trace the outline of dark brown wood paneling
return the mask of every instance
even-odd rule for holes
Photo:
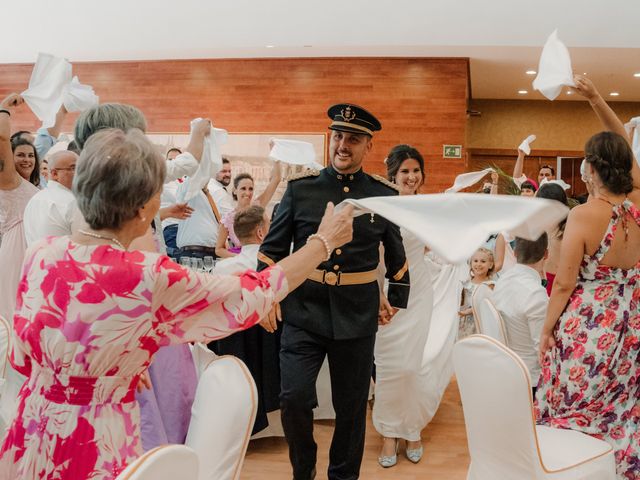
[[[381,120],[384,129],[375,137],[374,148],[365,163],[366,171],[385,174],[383,160],[392,146],[399,143],[409,143],[419,149],[427,161],[427,192],[440,191],[451,185],[453,178],[464,170],[464,160],[442,160],[442,144],[464,145],[468,80],[468,59],[373,58],[244,59],[169,61],[84,63],[74,64],[74,74],[79,75],[81,82],[92,85],[102,102],[120,102],[133,104],[141,109],[147,117],[150,132],[181,132],[186,130],[190,119],[199,116],[210,116],[215,124],[232,132],[325,132],[328,124],[327,107],[338,102],[352,102],[367,108]],[[3,79],[0,94],[25,90],[33,65],[1,65],[0,70]],[[39,124],[25,108],[13,118],[15,129],[35,130]],[[63,130],[70,131],[77,115],[70,115]]]

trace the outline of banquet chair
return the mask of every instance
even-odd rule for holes
[[[522,360],[512,351],[494,339],[484,335],[472,335],[458,342],[454,348],[454,366],[462,401],[471,462],[467,475],[467,480],[556,479],[615,480],[616,475],[613,449],[608,443],[577,431],[536,426],[528,370]]]
[[[190,347],[194,363],[196,370],[197,377],[199,378],[209,365],[219,357],[203,343],[193,343]]]
[[[191,449],[182,445],[162,445],[146,452],[117,476],[115,480],[172,480],[176,479],[185,480],[198,480],[198,458],[195,452]]]
[[[199,480],[236,480],[240,478],[240,474],[257,411],[257,390],[253,379],[248,369],[242,361],[233,356],[220,356],[211,362],[200,376],[192,409],[191,419],[185,443],[197,453],[199,460]]]
[[[480,326],[479,333],[486,335],[508,346],[506,331],[502,317],[489,298],[485,298],[481,303],[479,307],[479,314],[478,321]]]
[[[481,332],[480,317],[482,313],[480,310],[480,306],[482,302],[485,298],[491,298],[492,294],[491,288],[484,284],[480,284],[475,290],[472,295],[471,304],[476,330],[476,332]]]

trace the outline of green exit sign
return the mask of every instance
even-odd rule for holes
[[[462,158],[462,146],[460,145],[443,145],[443,157],[446,158]]]

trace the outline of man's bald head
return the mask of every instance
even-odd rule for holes
[[[78,155],[71,151],[65,150],[63,151],[59,151],[51,155],[48,159],[50,178],[71,190],[73,179],[75,172],[75,167],[78,159]]]

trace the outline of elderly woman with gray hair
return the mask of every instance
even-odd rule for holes
[[[352,239],[352,208],[335,213],[330,203],[316,235],[310,236],[306,246],[265,271],[227,277],[189,271],[161,254],[127,250],[133,239],[145,232],[159,207],[161,188],[166,171],[164,160],[141,132],[106,129],[89,137],[78,161],[73,187],[80,211],[89,225],[68,237],[49,238],[27,249],[15,313],[15,343],[12,356],[14,367],[29,378],[20,392],[19,407],[0,451],[0,469],[7,478],[112,479],[142,452],[135,387],[157,351],[164,345],[217,339],[254,325],[263,317],[276,311],[273,306],[299,285],[332,250]]]

